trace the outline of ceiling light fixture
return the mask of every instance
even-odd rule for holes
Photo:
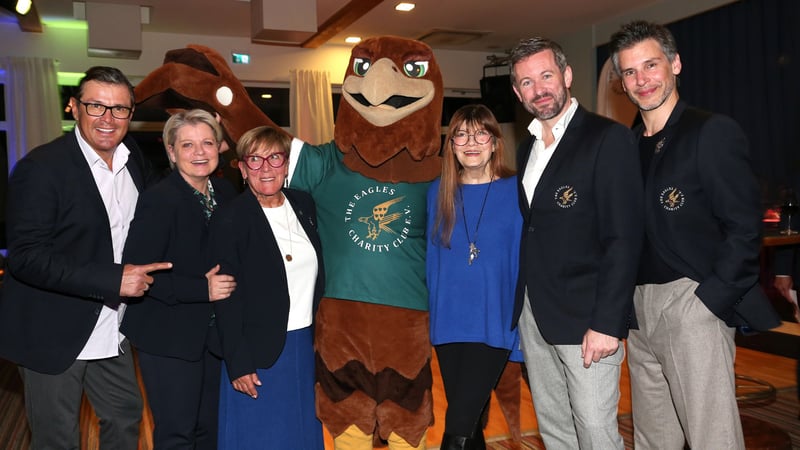
[[[22,15],[26,15],[30,10],[32,6],[32,0],[18,0],[16,4],[15,10],[18,14]]]
[[[345,38],[345,42],[349,44],[356,44],[360,42],[361,42],[361,38],[356,36],[350,36]]]
[[[395,8],[397,11],[408,12],[414,9],[416,4],[412,3],[402,2],[398,4],[397,4]]]

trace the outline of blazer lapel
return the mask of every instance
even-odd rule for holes
[[[520,154],[517,159],[518,172],[518,196],[520,208],[524,217],[529,215],[531,207],[527,200],[527,195],[524,188],[523,180],[532,149],[533,145],[535,141],[535,137],[531,136],[526,138],[518,149],[521,150]]]
[[[535,189],[531,203],[531,208],[542,190],[559,171],[559,169],[565,159],[572,153],[574,148],[580,144],[581,134],[580,128],[584,117],[584,110],[579,106],[569,123],[565,132],[557,146],[544,171]]]
[[[664,154],[667,153],[668,149],[675,134],[676,129],[676,125],[687,105],[684,101],[679,101],[671,113],[669,118],[664,128],[661,133],[661,137],[656,144],[652,160],[648,169],[648,179],[652,179],[656,169],[662,159]],[[636,134],[639,140],[642,136],[644,131],[644,126],[640,125]]]
[[[134,140],[130,136],[126,136],[123,141],[129,151],[129,157],[126,166],[131,177],[139,192],[141,193],[146,187],[147,183],[143,172],[145,165],[142,154]]]

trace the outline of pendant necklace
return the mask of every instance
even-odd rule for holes
[[[287,199],[284,195],[284,210],[286,217],[286,221],[287,229],[289,237],[289,252],[285,256],[286,262],[291,262],[293,258],[292,255],[293,246],[292,237],[292,229],[289,217],[289,210],[290,206]]]
[[[464,206],[465,201],[463,191],[463,185],[461,188],[461,203],[462,215],[464,222],[465,233],[469,244],[469,248],[468,265],[471,265],[477,258],[480,250],[476,245],[480,223],[492,184],[493,184],[494,176],[493,174],[488,184],[477,221],[474,236],[470,238]]]

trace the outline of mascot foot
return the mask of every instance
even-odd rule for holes
[[[419,445],[414,446],[396,434],[397,433],[392,432],[389,437],[388,442],[388,446],[389,450],[423,450],[427,448],[426,441],[426,434],[424,434],[420,440]]]
[[[373,450],[373,434],[368,435],[364,433],[355,425],[351,425],[341,434],[334,438],[334,450]]]

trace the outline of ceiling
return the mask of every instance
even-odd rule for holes
[[[356,35],[363,38],[379,35],[394,35],[423,40],[434,48],[457,50],[495,52],[509,50],[520,38],[541,35],[555,38],[660,1],[654,0],[416,0],[416,8],[407,14],[393,10],[399,0],[317,0],[317,20],[326,33],[318,32],[314,47],[326,43],[344,44],[345,36]],[[150,23],[141,26],[144,32],[159,32],[204,35],[250,37],[250,0],[92,0],[99,3],[136,4],[150,7]],[[34,0],[36,11],[44,23],[54,19],[73,20],[73,4],[67,0]],[[295,8],[296,0],[252,0],[264,2],[265,8],[273,8],[279,15],[281,8]],[[460,35],[442,32],[475,33],[479,36],[467,42],[459,42]],[[436,33],[430,38],[423,38],[430,33]]]

